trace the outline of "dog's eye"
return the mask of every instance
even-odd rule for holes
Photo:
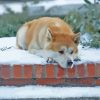
[[[73,49],[71,52],[70,50],[70,54],[73,54]]]
[[[62,50],[58,51],[60,54],[64,54],[64,52],[65,51]]]
[[[72,53],[74,52],[72,48],[70,48],[69,51],[70,54],[74,54]]]

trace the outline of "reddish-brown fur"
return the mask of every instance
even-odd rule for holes
[[[73,32],[70,26],[64,22],[64,21],[59,18],[56,18],[45,17],[37,19],[36,19],[32,21],[26,23],[21,27],[24,27],[25,30],[27,27],[27,31],[24,31],[26,32],[22,34],[25,34],[25,37],[19,36],[23,33],[20,32],[23,31],[23,29],[21,28],[18,30],[22,30],[20,31],[18,31],[17,36],[17,45],[21,48],[26,49],[28,49],[31,53],[33,48],[37,50],[42,49],[47,49],[47,50],[49,49],[57,52],[61,50],[63,46],[67,48],[71,48],[73,49],[73,53],[76,54],[78,50],[77,48],[77,44],[79,40],[79,34],[77,34],[73,33]],[[23,43],[24,43],[25,47],[26,48],[23,48]],[[22,41],[22,39],[25,39],[24,42]],[[48,34],[49,36],[47,37],[46,35]],[[44,27],[44,31],[43,29]]]

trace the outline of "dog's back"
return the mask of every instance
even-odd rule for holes
[[[28,49],[29,46],[31,42],[32,41],[36,42],[34,44],[38,45],[39,41],[40,41],[43,40],[41,41],[45,40],[43,39],[46,33],[47,32],[45,32],[48,27],[50,28],[50,30],[56,33],[60,34],[64,33],[62,34],[73,34],[72,30],[71,29],[65,22],[58,18],[43,17],[43,18],[36,19],[32,21],[26,23],[21,27],[17,33],[17,46],[20,48],[24,49]],[[37,49],[40,47],[36,46]],[[37,38],[40,37],[40,40]]]

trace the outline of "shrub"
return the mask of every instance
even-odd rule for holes
[[[79,32],[82,22],[82,18],[80,13],[77,11],[72,11],[70,12],[65,16],[64,21],[68,23],[69,23],[72,28],[74,32]]]
[[[32,17],[29,17],[27,13],[26,12],[22,12],[24,13],[18,14],[19,13],[15,14],[13,13],[1,15],[0,18],[0,37],[6,36],[4,37],[11,36],[15,36],[18,29],[21,25],[27,21],[32,19]]]
[[[85,8],[84,12],[74,11],[69,12],[65,17],[64,20],[70,24],[75,32],[81,32],[82,34],[87,33],[89,33],[90,34],[92,38],[90,42],[89,40],[89,43],[85,42],[84,45],[89,45],[87,46],[99,48],[100,46],[100,13],[99,8],[100,10],[100,5],[98,4],[90,4],[92,3],[84,5],[84,10]]]

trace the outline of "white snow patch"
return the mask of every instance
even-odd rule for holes
[[[0,86],[0,99],[12,99],[27,98],[62,98],[77,97],[100,97],[100,89],[99,85],[98,87],[56,87],[46,86],[42,86],[36,85],[38,86],[30,85],[28,86],[17,87],[13,86]]]
[[[23,3],[9,3],[5,5],[10,8],[10,9],[16,13],[21,13],[23,10]]]
[[[0,15],[7,13],[8,13],[6,9],[6,7],[10,8],[14,13],[21,13],[23,10],[23,3],[7,3],[3,4],[0,4]]]
[[[87,33],[86,33],[82,35],[81,36],[80,38],[82,43],[90,43],[92,39],[92,38],[91,34]]]
[[[0,15],[5,14],[3,13],[7,13],[7,12],[4,6],[0,4]]]
[[[76,1],[72,0],[53,0],[49,1],[41,1],[41,2],[37,4],[32,4],[31,2],[27,3],[28,6],[32,5],[30,6],[41,6],[45,7],[45,10],[47,10],[52,7],[55,6],[67,5],[74,4],[85,4],[84,0],[74,0]]]
[[[40,57],[29,53],[28,51],[17,49],[16,44],[16,38],[14,37],[3,37],[5,38],[0,38],[0,49],[2,49],[8,47],[6,48],[11,47],[13,48],[5,50],[4,51],[0,50],[0,64],[46,64],[46,59]],[[81,44],[80,46],[79,44],[79,56],[81,60],[81,61],[77,63],[89,62],[93,62],[97,63],[95,62],[100,62],[100,47],[99,49],[91,48],[82,48]]]
[[[92,62],[96,63],[96,62],[100,63],[100,47],[99,49],[91,48],[82,48],[81,44],[79,47],[79,56],[81,60],[81,63],[85,62],[89,63],[87,62]]]
[[[29,53],[27,52],[29,51],[21,50],[17,49],[16,44],[16,38],[14,37],[11,37],[7,38],[0,38],[0,49],[2,49],[8,47],[6,48],[11,47],[13,48],[5,50],[4,51],[0,50],[0,64],[40,64],[47,63],[44,61],[46,60],[35,55],[33,55]]]

